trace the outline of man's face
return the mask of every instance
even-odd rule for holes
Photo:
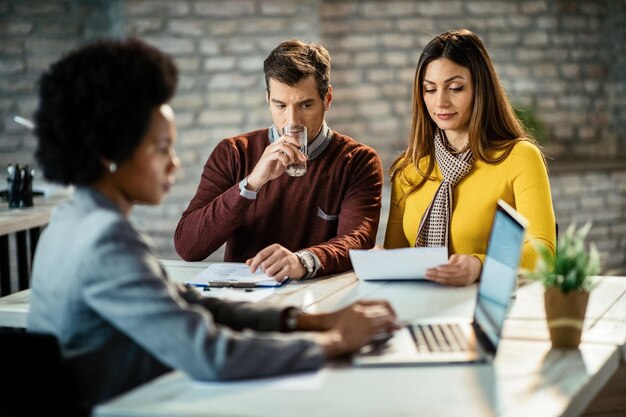
[[[267,97],[273,123],[282,135],[282,128],[287,124],[304,124],[307,128],[309,143],[319,132],[323,123],[326,110],[328,109],[332,100],[332,88],[330,85],[324,101],[320,97],[316,80],[312,74],[292,86],[284,84],[272,78],[269,79],[269,90]]]

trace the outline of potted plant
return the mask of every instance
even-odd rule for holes
[[[545,126],[538,117],[534,109],[520,104],[514,104],[514,112],[528,133],[534,137],[540,145],[545,145],[548,141],[548,137]]]
[[[577,348],[580,342],[585,314],[590,291],[595,285],[591,278],[600,271],[600,262],[598,252],[594,244],[589,245],[589,250],[585,245],[585,240],[592,223],[588,223],[578,230],[575,224],[570,225],[563,236],[557,242],[556,255],[544,246],[538,247],[539,258],[535,272],[531,274],[531,278],[541,281],[545,287],[544,302],[547,321],[553,348]]]

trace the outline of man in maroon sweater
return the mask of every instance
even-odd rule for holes
[[[174,239],[177,252],[184,260],[202,261],[226,242],[225,262],[247,262],[253,272],[259,267],[279,282],[287,277],[298,279],[340,272],[350,269],[349,249],[373,248],[379,221],[383,175],[381,161],[374,150],[330,129],[323,119],[332,102],[332,87],[330,83],[330,58],[326,49],[321,46],[293,40],[281,43],[264,62],[268,104],[273,122],[272,127],[221,140],[206,162],[198,189],[178,224]],[[285,175],[286,166],[296,161],[306,160],[294,138],[281,135],[285,124],[304,123],[309,135],[307,173],[299,178]]]

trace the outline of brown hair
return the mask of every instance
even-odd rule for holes
[[[508,156],[517,142],[527,140],[535,144],[536,142],[517,117],[499,80],[492,62],[482,42],[476,34],[466,29],[461,29],[442,33],[429,42],[421,53],[417,66],[414,80],[413,93],[412,127],[408,147],[394,162],[389,170],[392,178],[410,164],[414,165],[423,177],[419,182],[411,185],[409,194],[420,189],[432,174],[435,162],[434,143],[434,133],[437,126],[428,113],[423,97],[423,78],[426,66],[432,61],[443,57],[469,69],[472,79],[474,95],[472,113],[469,125],[469,145],[475,158],[494,164],[501,162]],[[429,163],[425,173],[419,167],[419,161],[428,155]],[[505,151],[499,156],[491,158],[487,151],[500,150]]]
[[[318,88],[321,99],[324,100],[330,84],[330,70],[331,66],[329,53],[323,46],[311,43],[307,44],[298,40],[290,40],[281,43],[276,47],[264,61],[264,68],[266,87],[269,94],[269,80],[272,78],[286,85],[292,86],[310,75],[314,75]]]

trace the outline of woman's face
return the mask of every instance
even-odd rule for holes
[[[448,137],[468,136],[474,97],[472,79],[469,69],[446,58],[440,58],[430,62],[425,66],[422,87],[424,100],[429,115],[439,128],[445,131]]]
[[[174,149],[177,136],[174,113],[170,105],[164,104],[152,111],[149,127],[144,137],[130,159],[121,164],[118,168],[116,176],[119,180],[119,189],[129,203],[159,204],[164,196],[170,189],[175,181],[175,173],[181,163]]]

